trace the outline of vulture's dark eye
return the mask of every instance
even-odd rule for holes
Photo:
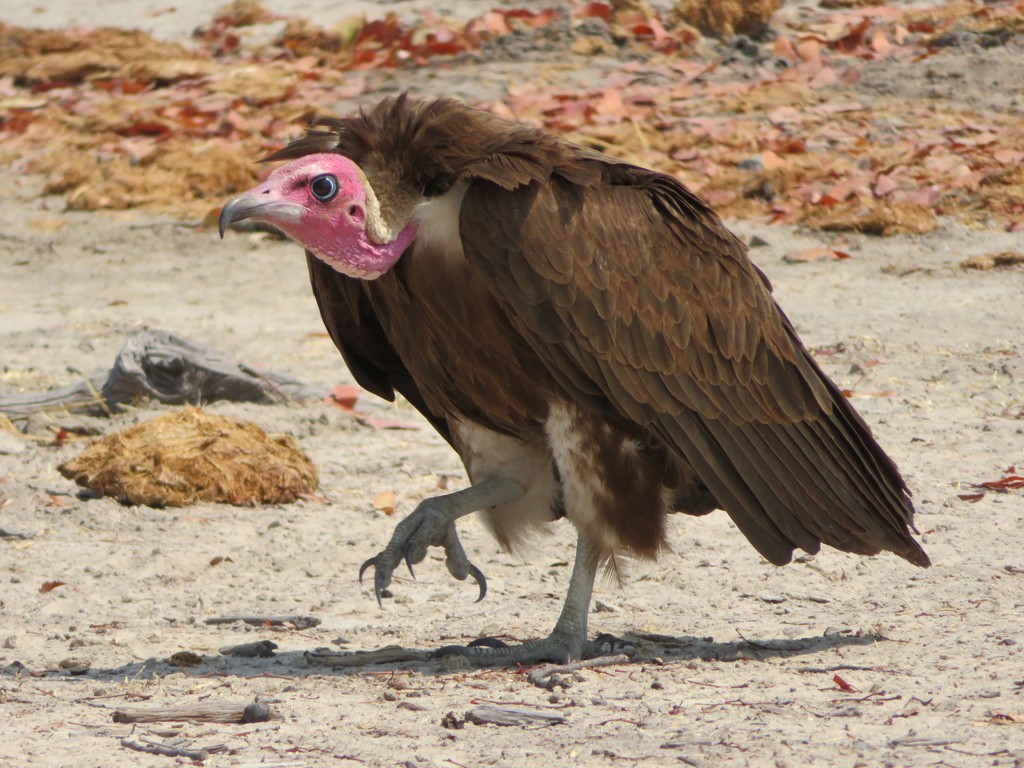
[[[328,174],[324,174],[313,179],[310,185],[310,189],[315,198],[322,202],[328,202],[336,196],[339,190],[339,186],[335,176]]]

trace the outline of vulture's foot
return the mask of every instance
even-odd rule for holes
[[[481,638],[465,646],[448,646],[440,648],[432,654],[431,658],[441,658],[447,656],[463,656],[472,663],[481,666],[533,665],[547,662],[560,664],[618,654],[632,654],[636,649],[632,643],[609,634],[601,634],[592,641],[561,631],[557,628],[549,637],[511,646],[495,638]]]
[[[460,582],[471,576],[479,588],[478,602],[486,595],[486,579],[480,570],[470,562],[458,537],[454,521],[470,513],[512,501],[523,495],[524,489],[516,482],[502,478],[489,478],[462,491],[423,500],[414,511],[399,523],[389,543],[383,551],[363,563],[359,571],[360,582],[367,568],[374,566],[374,591],[379,604],[383,589],[390,584],[393,572],[403,560],[414,578],[413,565],[423,561],[430,546],[444,547],[448,571]]]
[[[426,546],[442,546],[446,554],[446,564],[449,571],[455,578],[461,581],[471,576],[479,588],[478,602],[486,596],[487,586],[486,579],[481,570],[470,562],[462,546],[453,523],[449,523],[440,538],[430,538],[419,554],[413,551],[411,544],[402,545],[398,538],[401,526],[396,532],[388,546],[384,551],[364,562],[360,568],[359,577],[361,582],[365,572],[370,566],[374,567],[374,588],[377,601],[381,604],[382,592],[390,583],[393,572],[403,557],[410,574],[415,578],[413,564],[421,561],[425,558]]]
[[[449,646],[436,651],[435,656],[460,655],[481,666],[491,666],[521,664],[535,664],[545,662],[566,663],[611,653],[623,652],[622,641],[604,634],[591,643],[587,639],[588,617],[593,585],[598,563],[594,550],[583,534],[579,532],[574,564],[567,593],[559,618],[552,633],[544,639],[528,641],[520,645],[510,646],[491,638],[476,641],[468,646]]]

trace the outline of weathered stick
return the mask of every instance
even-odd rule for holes
[[[183,757],[201,762],[209,758],[209,752],[204,749],[197,750],[162,744],[146,740],[145,744],[126,738],[121,740],[121,745],[132,750],[158,755],[172,757]]]
[[[302,630],[318,626],[321,622],[319,618],[308,616],[226,616],[206,619],[204,624],[211,625],[228,624],[240,621],[249,625],[263,627],[268,626],[272,627],[276,626],[292,628]]]
[[[491,724],[502,726],[512,726],[536,724],[547,725],[563,724],[567,721],[563,715],[517,706],[481,705],[474,708],[466,713],[465,720],[478,725]]]
[[[231,703],[208,702],[176,707],[163,707],[120,709],[113,712],[113,721],[117,723],[135,723],[192,720],[225,723],[248,723],[267,722],[277,716],[267,704],[258,702],[245,704]]]
[[[12,394],[0,396],[0,411],[13,418],[25,418],[33,413],[57,408],[86,410],[97,415],[108,415],[126,405],[149,399],[172,405],[226,400],[265,403],[320,400],[327,396],[327,390],[290,377],[235,362],[218,352],[162,330],[154,329],[141,332],[129,338],[117,357],[110,372],[98,371],[77,383],[43,393]]]

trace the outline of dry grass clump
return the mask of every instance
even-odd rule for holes
[[[94,493],[113,497],[126,504],[142,504],[155,507],[188,505],[198,502],[222,502],[238,505],[289,503],[302,495],[314,492],[318,485],[318,471],[293,438],[282,435],[268,436],[257,424],[205,413],[194,406],[179,410],[93,441],[77,456],[57,467],[61,473]]]
[[[256,183],[255,165],[252,159],[255,153],[214,141],[204,142],[175,138],[153,144],[149,154],[137,160],[127,156],[115,156],[101,161],[93,155],[54,150],[38,156],[32,164],[32,169],[49,177],[44,189],[46,194],[66,194],[69,209],[84,210],[144,208],[169,212],[184,217],[195,214],[198,205],[219,195],[224,196],[242,191]],[[59,138],[54,140],[59,147],[67,148]]]
[[[923,234],[934,230],[938,225],[938,221],[933,211],[924,205],[894,202],[876,202],[869,206],[853,203],[812,210],[804,219],[805,226],[826,231],[852,231],[881,236],[890,236],[900,234]]]
[[[189,50],[178,44],[156,41],[143,31],[105,27],[79,33],[54,30],[41,30],[0,24],[0,76],[11,76],[17,84],[48,84],[65,85],[90,80],[116,78],[147,83],[169,83],[210,74],[218,69],[218,65],[203,54]]]
[[[756,32],[765,26],[781,5],[781,0],[718,0],[711,2],[704,0],[677,0],[673,6],[672,13],[674,19],[691,25],[703,32],[718,37],[728,37],[738,33],[745,34]]]

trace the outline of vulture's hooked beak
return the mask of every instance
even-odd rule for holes
[[[219,236],[223,238],[228,228],[236,222],[248,219],[253,219],[273,225],[283,220],[298,219],[303,210],[300,205],[278,199],[268,198],[262,195],[248,193],[232,199],[223,206],[219,218]]]

